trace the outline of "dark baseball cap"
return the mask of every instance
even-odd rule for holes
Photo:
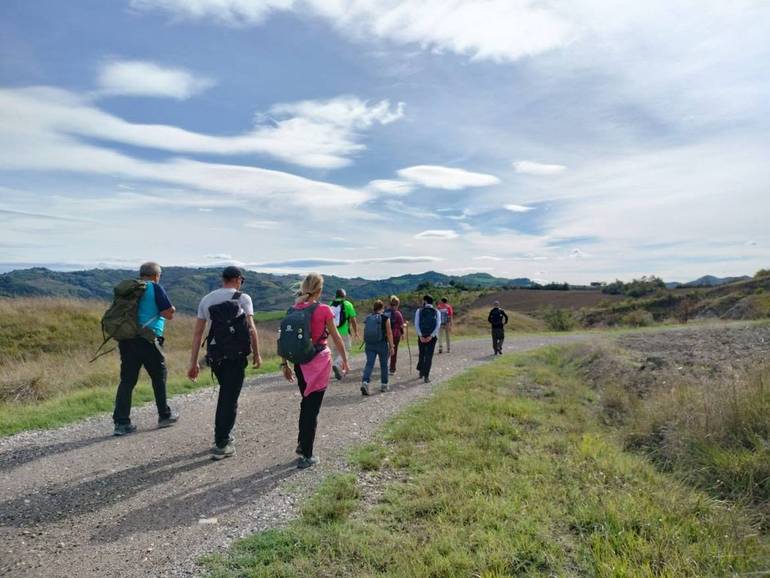
[[[234,266],[227,266],[222,273],[222,277],[225,279],[229,279],[244,278],[243,270],[238,267]]]

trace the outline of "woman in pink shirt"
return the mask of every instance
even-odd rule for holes
[[[332,362],[331,353],[327,345],[328,337],[331,337],[342,356],[342,371],[347,374],[349,367],[345,347],[334,322],[334,316],[329,306],[319,302],[323,288],[323,276],[317,273],[310,273],[305,278],[298,293],[294,308],[303,309],[319,303],[313,312],[311,319],[311,338],[319,352],[308,363],[295,364],[293,372],[285,358],[281,365],[284,377],[290,382],[294,381],[295,373],[302,399],[300,407],[298,443],[296,453],[300,456],[296,467],[303,469],[318,464],[318,458],[312,454],[317,425],[317,418],[326,389],[330,381]]]

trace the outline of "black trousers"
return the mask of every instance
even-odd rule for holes
[[[245,376],[245,369],[248,362],[247,357],[236,359],[226,359],[215,364],[212,369],[220,386],[215,417],[215,444],[221,448],[227,444],[230,438],[230,434],[234,426],[236,419],[238,401],[242,388]]]
[[[434,337],[426,343],[424,343],[418,339],[418,344],[419,354],[417,368],[419,374],[424,377],[429,377],[436,344],[438,338]]]
[[[116,424],[131,424],[130,415],[132,400],[132,392],[137,383],[141,367],[145,368],[150,377],[159,416],[163,418],[168,417],[171,413],[167,403],[166,385],[167,369],[162,348],[162,337],[154,344],[142,337],[119,341],[118,345],[121,359],[120,380],[117,391],[113,419]]]
[[[296,364],[294,367],[295,373],[302,398],[300,405],[300,411],[298,423],[298,444],[304,457],[309,458],[313,456],[313,449],[317,426],[317,419],[324,396],[325,390],[315,391],[306,396],[304,394],[307,384],[302,373],[300,365]]]
[[[504,327],[492,327],[492,334],[493,348],[496,353],[502,353],[502,347],[504,339]]]

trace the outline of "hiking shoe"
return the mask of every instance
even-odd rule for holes
[[[313,466],[319,463],[319,459],[315,456],[308,457],[301,456],[297,462],[297,469],[305,469]]]
[[[298,444],[295,450],[295,454],[302,456],[303,454],[303,452],[300,444]]]
[[[389,389],[390,389],[388,384],[382,384],[380,388],[380,392],[384,393],[389,391]]]
[[[360,389],[363,396],[368,396],[370,395],[368,386],[368,382],[362,382],[361,388]]]
[[[440,354],[444,353],[442,352],[444,351],[440,348],[438,352]]]
[[[158,419],[158,428],[164,428],[172,426],[178,421],[179,417],[179,413],[172,410],[168,417]]]
[[[426,384],[431,382],[430,378],[428,376],[424,376],[424,383],[426,383]]]
[[[339,367],[333,364],[332,368],[334,375],[337,380],[341,380],[343,376],[341,371]]]
[[[389,372],[390,375],[395,375],[396,371],[395,369],[391,369]]]
[[[228,457],[234,456],[236,452],[234,445],[230,441],[223,447],[215,446],[212,449],[212,459],[217,460],[221,460]]]
[[[130,434],[136,432],[138,426],[128,423],[130,424],[115,424],[113,435],[116,436],[122,436]]]

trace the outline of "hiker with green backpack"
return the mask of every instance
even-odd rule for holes
[[[282,359],[281,368],[284,376],[289,382],[297,381],[301,397],[296,454],[298,455],[297,467],[303,469],[318,464],[318,458],[314,454],[314,442],[316,434],[318,416],[325,392],[329,384],[332,370],[332,356],[327,344],[330,336],[340,356],[340,370],[345,373],[349,372],[347,353],[330,306],[320,303],[324,280],[322,274],[310,273],[305,277],[297,294],[294,306],[290,308],[281,323],[277,347],[278,354]]]
[[[178,419],[178,414],[172,411],[167,404],[166,382],[167,370],[163,349],[165,322],[173,318],[175,309],[160,283],[161,268],[156,262],[148,262],[141,265],[138,279],[121,281],[114,289],[114,301],[102,318],[102,328],[105,340],[100,349],[110,338],[117,341],[121,359],[120,380],[117,391],[113,416],[115,436],[122,436],[135,432],[137,428],[130,420],[132,393],[137,383],[141,368],[145,368],[150,377],[158,413],[158,428],[171,427]]]
[[[364,323],[364,331],[363,336],[365,347],[366,362],[363,372],[361,388],[361,393],[365,396],[369,395],[369,385],[375,361],[379,356],[380,366],[381,393],[388,391],[388,364],[390,356],[390,352],[394,351],[394,341],[390,318],[384,314],[384,303],[380,300],[376,300],[373,305],[372,313],[367,316]]]

